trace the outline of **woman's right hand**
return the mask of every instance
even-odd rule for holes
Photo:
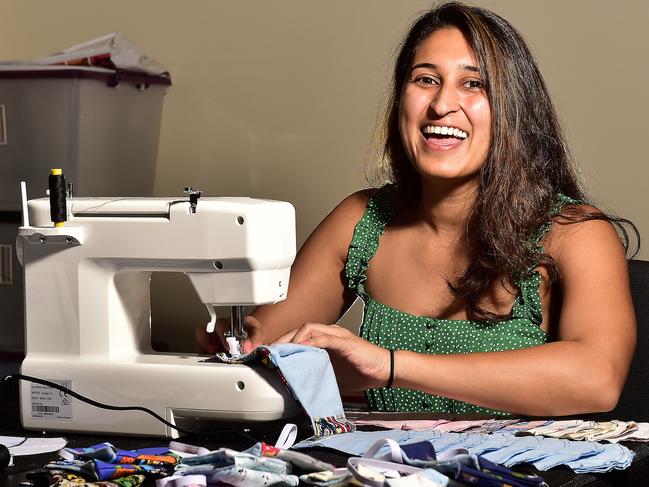
[[[227,352],[228,350],[225,338],[225,333],[230,331],[230,321],[219,317],[215,324],[215,331],[209,334],[204,327],[195,328],[195,336],[200,349],[210,354],[214,354],[218,352]],[[242,353],[247,353],[264,344],[266,340],[261,329],[260,322],[251,316],[246,316],[244,325],[247,333],[247,338],[243,341],[242,348]]]

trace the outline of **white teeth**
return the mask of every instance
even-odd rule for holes
[[[431,134],[450,135],[460,139],[465,139],[469,136],[466,132],[454,127],[446,126],[439,126],[427,125],[421,130],[425,134]]]

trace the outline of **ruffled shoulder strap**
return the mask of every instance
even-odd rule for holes
[[[359,296],[364,299],[369,298],[364,289],[365,273],[371,259],[378,248],[380,237],[383,233],[385,227],[393,217],[395,212],[394,204],[389,192],[389,186],[384,186],[375,192],[370,199],[361,220],[356,225],[351,243],[348,250],[347,261],[345,267],[345,274],[348,280],[349,288],[354,289]]]
[[[528,318],[534,323],[538,325],[542,324],[542,308],[539,290],[541,282],[541,276],[539,272],[534,270],[535,264],[524,276],[519,282],[520,293],[514,305],[513,314],[513,318]],[[535,251],[538,255],[542,254],[544,251],[541,241],[550,230],[555,217],[559,215],[565,206],[583,204],[583,201],[572,198],[562,194],[556,194],[550,206],[547,220],[534,232],[531,243],[534,247]]]
[[[544,236],[548,233],[551,228],[554,218],[558,216],[565,206],[583,204],[583,201],[572,198],[562,194],[556,194],[550,207],[547,221],[537,229],[532,238],[532,243],[536,246],[537,253],[541,254],[544,250],[543,247],[540,243]]]

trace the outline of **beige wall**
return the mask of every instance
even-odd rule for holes
[[[174,84],[165,99],[155,186],[158,195],[178,194],[186,184],[198,187],[210,195],[248,195],[292,201],[297,211],[299,244],[341,198],[365,184],[363,166],[388,75],[391,55],[411,19],[431,4],[427,1],[347,0],[325,1],[179,1],[0,0],[0,60],[41,56],[114,30],[125,33],[170,70]],[[601,0],[545,1],[491,0],[476,3],[491,8],[508,19],[524,33],[539,61],[590,189],[603,208],[634,220],[643,234],[649,239],[649,214],[646,201],[649,190],[649,166],[644,145],[649,136],[649,65],[647,61],[649,4],[643,0],[613,2]],[[169,304],[158,314],[168,321],[201,321],[204,313],[190,303],[190,290],[182,291],[178,306]],[[646,245],[640,256],[649,260],[649,251]]]

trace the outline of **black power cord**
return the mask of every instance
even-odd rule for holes
[[[66,393],[72,397],[98,408],[120,411],[140,411],[148,414],[169,427],[174,429],[180,433],[187,435],[209,436],[216,435],[237,435],[256,444],[257,440],[251,436],[243,432],[234,430],[224,430],[216,432],[198,432],[187,430],[175,425],[148,408],[141,406],[119,406],[111,405],[99,402],[86,397],[70,389],[50,381],[17,373],[13,373],[5,376],[3,381],[13,380],[17,381],[21,380],[39,384],[59,390]],[[0,447],[0,462],[2,455],[2,450]]]

